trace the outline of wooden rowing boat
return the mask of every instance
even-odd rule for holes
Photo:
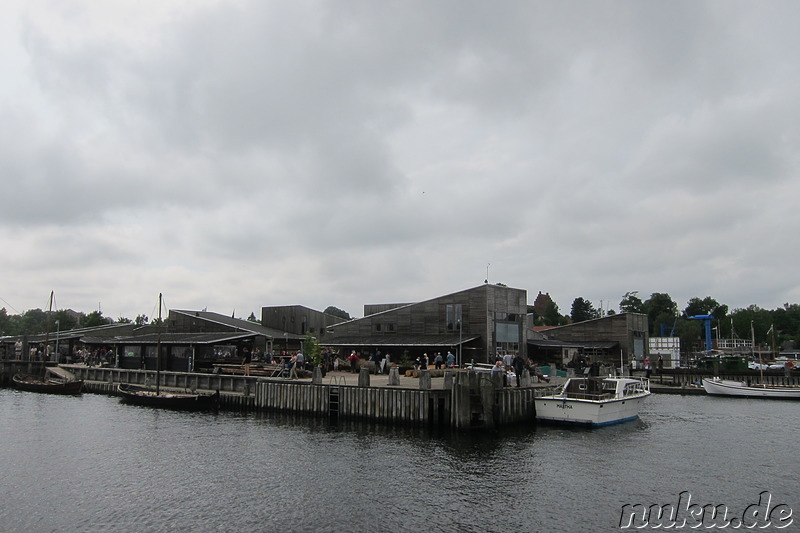
[[[20,390],[32,392],[68,395],[77,395],[83,393],[84,383],[82,380],[68,381],[46,375],[43,377],[17,373],[12,378],[12,383],[14,387]]]

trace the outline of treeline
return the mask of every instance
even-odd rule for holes
[[[800,335],[800,305],[786,303],[783,307],[772,310],[763,309],[756,305],[730,310],[728,306],[720,303],[712,297],[692,297],[683,309],[666,293],[653,293],[645,301],[640,298],[636,290],[625,294],[619,303],[619,312],[633,312],[648,315],[649,332],[650,336],[676,336],[681,338],[681,346],[702,348],[705,338],[703,321],[688,317],[708,315],[712,316],[713,335],[722,339],[750,339],[753,335],[757,345],[768,346],[784,349],[795,347]],[[535,323],[541,325],[562,325],[579,322],[616,314],[616,310],[604,310],[595,308],[591,302],[579,297],[573,300],[570,315],[561,315],[556,304],[550,301],[547,311],[541,316],[535,316]]]
[[[5,307],[0,309],[0,336],[10,336],[43,334],[47,332],[66,331],[78,328],[87,328],[116,323],[133,323],[137,325],[144,325],[150,323],[157,323],[158,319],[151,320],[145,315],[138,315],[134,320],[124,317],[114,319],[103,316],[102,311],[94,311],[87,314],[70,310],[44,311],[40,309],[32,309],[18,315],[9,315]],[[325,313],[346,319],[350,319],[350,315],[345,311],[332,306],[326,308]],[[246,320],[253,322],[260,323],[252,311]]]
[[[68,310],[46,311],[39,309],[32,309],[18,315],[9,315],[5,307],[0,310],[0,336],[14,336],[26,334],[42,334],[48,332],[62,331],[99,326],[114,323],[129,323],[133,322],[139,325],[147,324],[149,320],[147,316],[140,315],[134,320],[122,317],[115,320],[104,316],[101,311],[94,311],[87,314]]]

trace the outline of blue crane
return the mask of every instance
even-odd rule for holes
[[[714,318],[713,315],[696,315],[687,317],[688,319],[699,320],[703,320],[705,328],[705,336],[706,352],[710,353],[712,349],[711,322]]]

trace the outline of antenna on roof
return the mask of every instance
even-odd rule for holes
[[[489,272],[489,267],[491,263],[487,263],[486,272],[486,278],[484,283],[487,284],[488,284]]]

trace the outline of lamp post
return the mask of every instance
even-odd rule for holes
[[[58,363],[59,361],[59,341],[60,325],[60,321],[56,319],[55,323],[57,328],[56,336],[55,349],[55,362]]]
[[[460,318],[457,321],[459,332],[459,339],[458,362],[458,367],[461,368],[462,360],[462,349],[463,351],[462,337],[463,333],[462,322]]]

